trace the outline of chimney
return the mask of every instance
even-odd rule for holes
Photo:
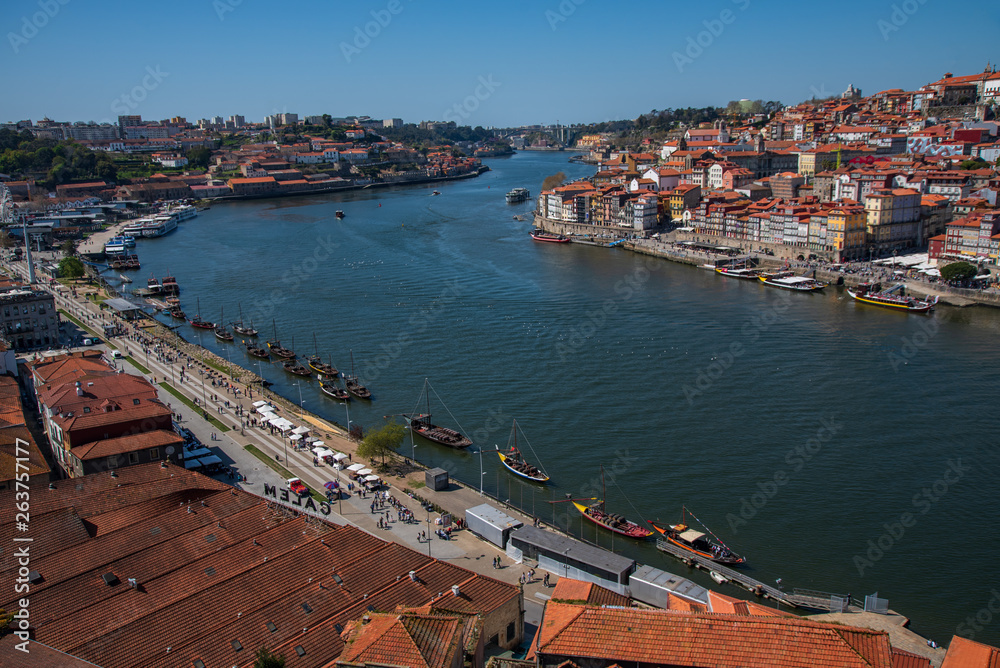
[[[412,570],[410,571],[409,572],[409,577],[411,581],[416,582],[417,581],[416,572]]]
[[[76,392],[77,396],[83,396],[84,392],[82,388],[82,385],[80,381],[77,381],[75,384],[76,388]]]
[[[460,590],[459,585],[451,585],[451,589],[453,596],[458,597],[460,594]]]

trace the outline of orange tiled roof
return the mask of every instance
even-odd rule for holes
[[[560,578],[551,594],[551,600],[565,602],[581,602],[591,605],[600,605],[628,606],[630,602],[627,597],[593,583],[567,578]]]
[[[1000,649],[957,636],[953,636],[941,668],[1000,668]]]
[[[184,439],[176,433],[166,430],[153,430],[110,439],[105,439],[84,444],[71,449],[72,454],[82,460],[98,459],[112,455],[122,454],[155,447],[177,446],[184,443]]]
[[[343,633],[347,638],[345,647],[338,662],[351,662],[366,665],[396,665],[414,668],[448,668],[457,650],[461,648],[461,637],[464,624],[461,617],[405,613],[401,614],[367,614],[361,624],[355,624]]]
[[[891,668],[890,644],[887,633],[808,621],[793,617],[751,617],[711,613],[681,614],[667,611],[599,608],[550,602],[546,606],[541,624],[526,658],[532,660],[538,655],[577,658],[588,660],[727,668],[761,664],[774,668],[821,665],[827,668]]]

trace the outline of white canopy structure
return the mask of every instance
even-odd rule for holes
[[[256,410],[259,414],[264,415],[273,414],[275,409],[269,405],[265,405],[257,408]]]
[[[216,455],[212,454],[208,456],[200,459],[202,465],[207,466],[215,464],[221,464],[223,460]]]
[[[325,445],[325,442],[321,440],[313,440],[311,444],[311,447],[315,448],[316,447]]]
[[[302,435],[308,434],[311,430],[307,427],[303,426],[299,426],[292,430],[293,434]]]
[[[338,452],[333,455],[333,459],[338,462],[348,458],[347,454],[342,453]]]
[[[371,474],[373,475],[368,475],[363,479],[367,482],[372,482],[380,480],[379,475],[375,475]]]
[[[268,405],[268,402],[263,400],[259,400],[254,402],[252,404],[255,409],[263,406]]]
[[[294,435],[290,436],[290,440],[295,441],[301,440],[303,435],[299,434],[292,434]]]
[[[294,426],[291,422],[284,418],[274,416],[268,420],[270,424],[282,431],[287,431],[293,428]]]
[[[200,460],[196,458],[188,458],[184,460],[184,465],[186,469],[191,470],[189,469],[199,468],[203,465]]]
[[[359,463],[355,463],[347,467],[347,470],[354,472],[355,471],[359,471],[365,467],[364,465]]]
[[[371,474],[374,472],[369,468],[363,468],[359,470],[358,469],[357,474],[360,476],[366,476]]]

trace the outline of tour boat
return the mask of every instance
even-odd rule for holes
[[[282,366],[284,370],[295,375],[302,376],[311,376],[310,370],[293,359],[290,359],[283,362]]]
[[[758,278],[761,272],[759,269],[753,268],[742,268],[720,267],[715,267],[715,272],[721,275],[734,278],[754,280]]]
[[[148,294],[153,295],[159,294],[163,292],[163,287],[161,283],[155,278],[152,274],[147,281],[147,286]]]
[[[653,532],[617,514],[606,512],[605,501],[601,499],[590,505],[584,505],[578,502],[587,499],[568,499],[577,510],[587,519],[615,533],[632,538],[643,540],[650,537]],[[602,465],[601,470],[602,494],[604,491],[604,474]]]
[[[197,216],[198,209],[194,206],[190,205],[180,205],[168,208],[163,211],[164,215],[169,215],[175,218],[177,222],[182,222],[193,218]]]
[[[530,235],[535,241],[555,243],[568,243],[571,239],[561,234],[547,232],[539,229],[535,229],[531,231]]]
[[[173,294],[179,294],[179,286],[175,277],[171,275],[167,275],[162,280],[162,289],[164,293]]]
[[[721,564],[738,565],[746,562],[745,557],[739,555],[734,552],[706,528],[706,531],[714,537],[716,541],[709,540],[705,533],[691,528],[686,522],[686,515],[691,514],[693,518],[701,524],[694,515],[682,507],[682,520],[681,524],[661,526],[654,522],[649,522],[668,542],[686,551]]]
[[[180,308],[176,307],[168,310],[167,312],[172,318],[182,320],[186,320],[186,315]]]
[[[351,396],[349,392],[331,382],[320,381],[320,389],[329,396],[342,401],[349,401]]]
[[[438,426],[431,422],[431,417],[429,401],[429,383],[426,379],[422,395],[426,395],[427,407],[427,413],[403,414],[403,418],[408,424],[411,430],[427,439],[439,444],[458,449],[469,447],[473,443],[470,439],[459,432],[449,428]]]
[[[768,273],[761,274],[758,278],[765,284],[774,287],[797,291],[818,291],[825,288],[827,284],[812,278],[801,276],[796,276],[793,272],[787,271],[782,272]]]
[[[866,303],[898,310],[925,313],[933,309],[938,300],[937,296],[930,299],[920,300],[913,297],[908,297],[902,294],[904,284],[898,284],[883,291],[880,283],[862,283],[853,290],[848,287],[847,292],[855,300]]]
[[[509,440],[507,452],[501,452],[499,446],[495,446],[501,462],[506,468],[518,476],[523,477],[536,482],[547,482],[551,478],[542,471],[526,461],[517,446],[517,426],[516,421],[514,419],[511,436]]]
[[[274,338],[266,342],[266,344],[271,353],[278,357],[285,359],[291,359],[296,356],[293,350],[282,347],[280,341],[277,337],[276,332],[276,326],[272,319],[272,323],[274,328]]]
[[[528,200],[530,196],[530,192],[527,188],[517,187],[507,193],[505,197],[508,204],[520,203]]]

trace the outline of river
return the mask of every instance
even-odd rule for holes
[[[547,518],[604,547],[710,585],[710,581],[648,545],[633,545],[584,523],[561,498],[605,497],[609,510],[629,517],[678,521],[684,504],[735,550],[748,555],[748,574],[770,584],[887,598],[891,608],[913,619],[913,629],[942,643],[956,633],[974,631],[976,640],[1000,645],[1000,618],[989,611],[997,578],[992,569],[1000,541],[994,526],[998,511],[995,397],[1000,393],[999,311],[940,307],[930,316],[900,313],[855,303],[838,287],[816,294],[794,294],[617,249],[532,242],[528,236],[533,201],[507,206],[503,195],[514,186],[527,186],[535,197],[545,176],[563,170],[571,179],[589,175],[594,167],[566,163],[566,153],[521,153],[487,161],[492,171],[472,180],[335,195],[217,204],[164,238],[139,241],[140,276],[174,274],[180,283],[183,309],[210,320],[250,318],[267,339],[275,328],[284,345],[306,355],[316,350],[345,372],[353,367],[374,394],[373,402],[350,402],[350,421],[373,428],[389,416],[425,408],[418,401],[426,378],[433,389],[430,407],[438,424],[461,427],[484,451],[455,452],[427,442],[405,443],[401,451]],[[266,360],[259,369],[283,396],[324,417],[347,423],[347,410],[321,393],[315,379],[301,382]],[[515,417],[526,438],[518,444],[553,477],[548,487],[518,483],[500,466],[493,445],[506,446]],[[238,345],[222,343],[184,324],[181,335],[255,371],[259,367]],[[978,613],[980,630],[960,625]]]

